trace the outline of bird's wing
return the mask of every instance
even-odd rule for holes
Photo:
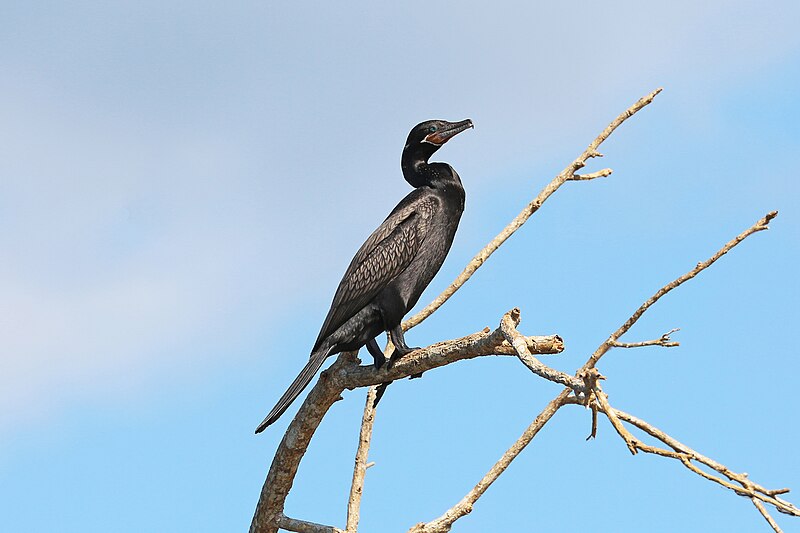
[[[343,277],[335,294],[332,304],[314,347],[315,351],[324,339],[332,333],[359,311],[396,277],[406,269],[418,252],[428,232],[431,218],[440,201],[434,196],[421,196],[416,189],[400,203],[387,218],[368,238],[355,255]]]

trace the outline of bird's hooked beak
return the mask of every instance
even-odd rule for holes
[[[475,126],[470,119],[466,119],[455,123],[445,122],[443,126],[435,132],[430,134],[425,137],[424,141],[433,144],[437,146],[441,146],[457,134]]]

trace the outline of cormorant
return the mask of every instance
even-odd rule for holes
[[[415,188],[404,198],[359,249],[346,271],[337,289],[330,309],[315,343],[307,364],[257,429],[257,434],[277,420],[308,384],[328,356],[345,351],[355,351],[366,345],[378,369],[386,360],[376,341],[379,334],[387,330],[395,348],[390,361],[413,351],[406,344],[401,326],[402,318],[416,303],[441,266],[450,248],[464,208],[465,193],[458,174],[448,163],[428,163],[429,158],[453,136],[474,126],[469,118],[459,122],[433,120],[420,123],[411,130],[402,153],[401,164],[404,179]]]

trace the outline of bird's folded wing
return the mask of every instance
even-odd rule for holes
[[[315,344],[314,351],[318,348],[322,341],[358,312],[395,278],[405,270],[417,254],[428,232],[430,219],[440,200],[433,196],[412,198],[412,192],[370,236],[360,248],[351,262],[338,287],[328,314]]]

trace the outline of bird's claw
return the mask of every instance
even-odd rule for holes
[[[410,347],[406,346],[402,348],[395,346],[393,351],[387,363],[387,368],[390,368],[398,361],[403,357],[416,350],[420,349],[420,347]]]

